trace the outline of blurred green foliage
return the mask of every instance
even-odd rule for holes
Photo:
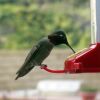
[[[89,0],[0,0],[0,48],[3,49],[27,49],[32,47],[39,39],[55,30],[59,29],[63,29],[65,31],[69,41],[71,45],[77,48],[83,48],[89,45],[90,43],[90,15]]]

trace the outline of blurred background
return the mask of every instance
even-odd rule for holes
[[[99,91],[100,85],[99,87],[100,80],[99,82],[100,75],[98,74],[71,74],[73,75],[67,74],[51,74],[46,72],[42,70],[38,67],[33,70],[28,74],[24,77],[16,81],[14,80],[16,76],[16,72],[20,67],[23,64],[24,60],[32,46],[37,43],[37,41],[43,37],[48,35],[49,34],[53,31],[59,29],[63,29],[66,33],[67,38],[71,45],[75,50],[76,51],[78,51],[87,47],[91,44],[90,34],[91,32],[91,28],[90,24],[91,19],[90,12],[90,0],[0,0],[0,96],[1,100],[8,100],[12,99],[13,100],[17,99],[28,100],[63,100],[67,98],[67,100],[81,100],[81,98],[79,94],[80,88],[82,86],[80,86],[83,81],[88,84],[88,88],[91,84],[91,87],[98,88]],[[44,62],[50,66],[50,68],[59,69],[63,69],[65,59],[72,54],[72,51],[67,48],[66,49],[64,45],[57,47],[53,50],[51,54]],[[90,89],[92,88],[88,89],[86,90],[92,90]]]

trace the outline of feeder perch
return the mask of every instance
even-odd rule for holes
[[[66,59],[64,65],[64,69],[62,70],[55,70],[49,69],[47,68],[49,67],[45,66],[41,68],[49,72],[54,73],[99,73],[100,71],[100,12],[99,14],[100,10],[100,0],[91,0],[91,45],[87,48],[76,53],[72,55]]]

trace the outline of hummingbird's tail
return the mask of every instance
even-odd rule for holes
[[[19,76],[18,74],[17,77],[15,79],[16,81],[19,77]]]
[[[26,67],[22,67],[17,73],[16,72],[17,76],[15,79],[16,80],[19,78],[24,76],[30,72],[34,66],[24,66]]]

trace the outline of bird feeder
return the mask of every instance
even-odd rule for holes
[[[100,0],[91,0],[91,45],[87,48],[80,51],[72,55],[66,59],[64,65],[64,69],[62,70],[55,70],[49,69],[47,68],[49,67],[45,66],[41,68],[49,72],[54,73],[99,73],[100,71],[100,11],[99,13],[100,9]]]

